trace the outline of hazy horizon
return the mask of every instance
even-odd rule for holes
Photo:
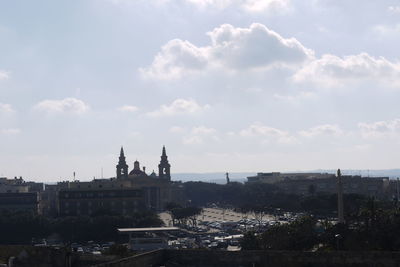
[[[183,182],[192,181],[197,181],[217,183],[223,184],[226,183],[226,172],[189,172],[185,173],[171,173],[171,177],[172,181],[179,181]],[[359,175],[363,177],[387,177],[391,179],[400,178],[400,168],[398,169],[393,169],[371,170],[363,169],[359,170],[351,169],[341,169],[342,175]],[[246,182],[248,176],[254,176],[261,172],[272,172],[272,171],[259,171],[255,172],[229,172],[230,181],[237,182]],[[73,181],[73,173],[68,177],[59,177],[58,179],[48,180],[44,180],[37,177],[22,177],[26,181],[42,182],[46,184],[56,184],[57,182],[68,181]],[[273,172],[289,173],[328,173],[335,174],[338,169],[314,169],[312,170],[290,170],[286,171],[274,170]],[[115,176],[102,176],[104,177],[99,176],[85,177],[76,177],[75,180],[83,182],[90,181],[94,179],[104,179],[115,178]],[[5,178],[11,179],[15,177],[7,177]],[[0,177],[4,177],[1,174]]]

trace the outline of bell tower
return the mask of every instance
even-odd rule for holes
[[[119,159],[118,165],[117,163],[116,168],[117,179],[122,178],[127,178],[128,176],[128,166],[125,159],[123,147],[121,147]]]
[[[161,158],[160,164],[158,165],[159,169],[159,178],[167,179],[169,181],[171,180],[170,171],[170,165],[168,161],[168,156],[167,158],[165,146],[163,146]]]

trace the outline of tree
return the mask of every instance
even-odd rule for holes
[[[316,220],[308,215],[288,224],[276,225],[271,227],[261,235],[261,240],[262,248],[266,249],[281,250],[309,250],[318,244],[319,239],[316,230]]]
[[[186,227],[188,219],[191,222],[192,226],[197,226],[197,216],[202,213],[202,209],[197,207],[186,207],[182,208],[175,208],[171,210],[171,215],[173,219],[173,221],[178,220],[181,225],[185,225]]]
[[[245,233],[241,241],[240,240],[240,245],[242,250],[256,250],[260,249],[260,243],[259,239],[255,234],[254,232],[250,231]]]

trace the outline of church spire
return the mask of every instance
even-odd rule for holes
[[[170,165],[168,161],[168,158],[166,152],[165,146],[163,146],[161,158],[160,164],[158,165],[159,169],[159,178],[161,178],[168,179],[169,181],[171,180],[170,171]]]
[[[128,174],[128,166],[125,159],[123,147],[121,146],[120,154],[119,159],[119,161],[116,167],[117,178],[127,178]]]

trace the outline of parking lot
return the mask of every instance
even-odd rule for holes
[[[252,220],[256,218],[255,217],[254,214],[250,213],[239,213],[232,210],[219,208],[204,208],[202,214],[198,216],[198,221],[210,221],[208,222],[216,221],[237,222],[244,219],[248,219]],[[275,220],[274,216],[270,215],[264,215],[262,219],[268,221]]]
[[[236,229],[237,231],[242,233],[248,230],[255,230],[273,225],[279,223],[285,223],[294,219],[297,215],[288,215],[277,217],[273,215],[269,214],[265,214],[260,218],[256,218],[254,213],[244,213],[236,212],[232,210],[228,209],[217,208],[204,208],[201,214],[197,216],[197,222],[199,227],[196,231],[206,232],[210,232],[210,233],[228,229]],[[160,217],[164,222],[166,226],[172,226],[172,220],[170,214],[165,212],[159,214]]]
[[[203,208],[202,213],[197,216],[197,226],[186,225],[181,227],[185,229],[187,233],[196,234],[197,236],[196,242],[190,245],[185,238],[178,241],[179,245],[187,248],[192,247],[199,247],[213,249],[217,249],[236,250],[240,249],[239,244],[241,238],[245,232],[250,230],[258,232],[259,231],[263,231],[269,227],[276,224],[286,223],[295,219],[299,215],[293,214],[284,214],[278,217],[269,214],[265,214],[260,218],[255,219],[255,213],[242,213],[227,209],[213,207],[211,208]],[[172,220],[167,211],[159,214],[161,218],[167,226],[172,226]]]

